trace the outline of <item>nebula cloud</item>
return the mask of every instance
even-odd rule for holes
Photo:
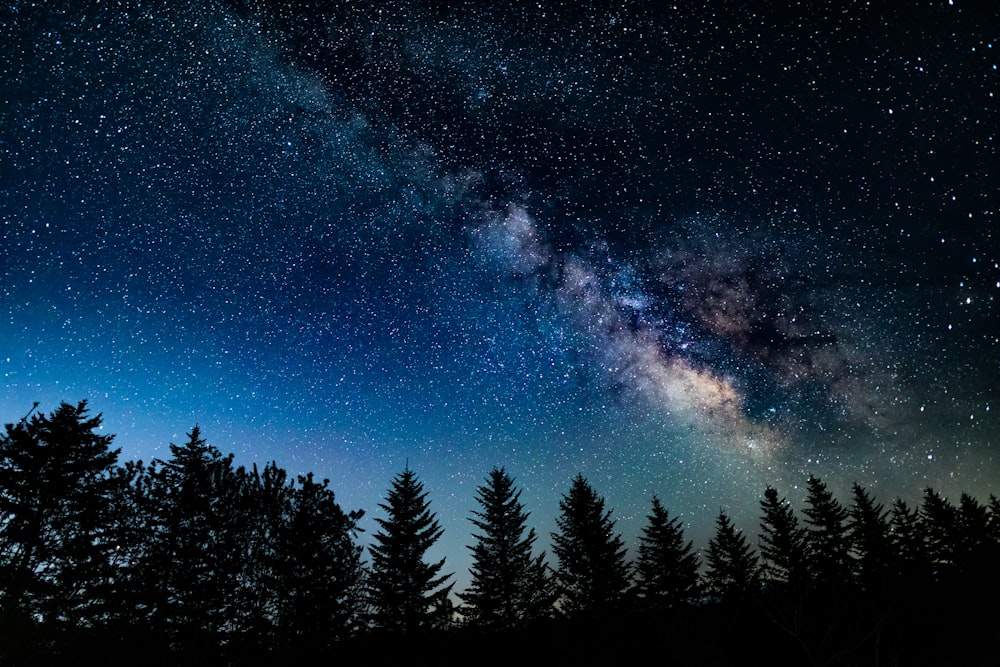
[[[885,427],[906,416],[883,400],[896,380],[885,370],[887,363],[871,355],[859,299],[850,290],[850,284],[857,281],[847,260],[827,250],[825,256],[816,257],[813,249],[824,246],[804,231],[798,239],[783,237],[779,243],[768,238],[766,231],[745,231],[734,236],[720,232],[717,224],[705,223],[676,236],[680,240],[662,244],[652,262],[661,293],[710,337],[726,346],[745,365],[759,369],[788,401],[809,402],[813,411],[849,426]]]
[[[536,222],[524,207],[513,204],[505,211],[488,215],[485,222],[473,232],[474,245],[509,279],[529,280],[588,343],[590,360],[607,382],[626,399],[670,419],[679,427],[700,432],[706,438],[752,454],[770,452],[780,445],[782,439],[776,429],[747,417],[743,396],[732,378],[667,350],[661,341],[665,336],[650,324],[635,321],[629,314],[644,300],[634,294],[612,295],[603,285],[597,269],[577,254],[558,252],[545,242]]]

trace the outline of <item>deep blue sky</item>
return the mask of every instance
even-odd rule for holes
[[[367,510],[367,531],[393,475],[409,464],[423,481],[446,532],[439,550],[464,580],[475,488],[496,464],[514,474],[546,549],[559,498],[579,471],[605,496],[631,545],[656,492],[702,546],[721,507],[755,534],[758,498],[769,483],[799,505],[808,474],[823,476],[845,501],[850,482],[860,481],[882,499],[916,499],[928,484],[948,494],[997,492],[1000,287],[997,10],[962,2],[917,2],[895,11],[854,2],[762,3],[542,3],[518,9],[503,3],[318,2],[224,2],[83,4],[9,2],[0,13],[0,420],[15,421],[38,400],[43,411],[83,399],[102,414],[125,459],[165,457],[193,426],[241,464],[274,460],[290,471],[328,476],[343,506]]]

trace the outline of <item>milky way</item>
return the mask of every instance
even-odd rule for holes
[[[409,464],[424,481],[446,532],[439,549],[463,581],[475,487],[496,464],[513,473],[540,534],[552,531],[558,499],[579,471],[606,497],[628,540],[640,529],[654,492],[702,544],[721,506],[753,532],[758,498],[768,483],[795,500],[811,472],[843,494],[857,480],[883,499],[916,497],[927,484],[949,494],[998,492],[997,406],[1000,371],[998,205],[996,8],[926,1],[897,12],[848,3],[811,3],[798,9],[541,3],[516,9],[488,3],[171,3],[170,8],[127,2],[68,11],[11,2],[0,11],[0,240],[0,419],[14,422],[38,400],[43,410],[87,398],[128,459],[163,457],[197,423],[208,440],[244,464],[274,460],[287,469],[329,477],[341,503],[373,514],[393,475]]]

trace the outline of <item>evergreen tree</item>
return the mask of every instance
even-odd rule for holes
[[[987,503],[986,510],[987,514],[983,547],[977,555],[977,559],[984,573],[986,596],[993,596],[987,599],[997,599],[1000,595],[1000,571],[995,565],[1000,562],[1000,499],[991,494]]]
[[[115,547],[113,552],[112,563],[115,575],[110,582],[111,595],[115,601],[107,615],[109,627],[119,638],[119,644],[123,643],[125,638],[134,639],[147,648],[153,643],[149,636],[152,599],[148,567],[152,536],[155,532],[149,471],[142,461],[128,461],[122,469],[123,487],[116,501]]]
[[[276,613],[280,637],[286,646],[316,650],[328,648],[332,643],[349,637],[360,625],[363,608],[363,578],[362,549],[355,541],[358,520],[364,515],[362,511],[344,512],[336,502],[328,480],[317,483],[310,474],[298,477],[298,484],[291,495],[287,522],[279,528],[276,544],[277,563],[274,569],[277,589],[280,593]]]
[[[1000,498],[993,494],[989,495],[988,508],[987,533],[989,539],[993,544],[1000,545]]]
[[[250,471],[237,470],[238,495],[235,507],[235,514],[231,519],[232,529],[242,536],[242,559],[232,632],[233,641],[247,651],[268,650],[286,643],[279,627],[279,606],[287,600],[287,575],[291,559],[282,549],[291,519],[294,486],[288,479],[287,472],[271,462],[261,472],[255,463]]]
[[[990,534],[990,516],[988,506],[983,505],[967,493],[962,493],[957,510],[957,524],[954,531],[955,541],[953,549],[956,573],[960,578],[964,586],[979,586],[980,590],[990,582],[1000,580],[995,572],[995,565],[1000,552],[992,542]]]
[[[550,614],[555,597],[544,559],[544,553],[534,557],[532,550],[537,537],[534,528],[525,530],[528,515],[520,501],[520,491],[515,489],[512,478],[501,468],[493,468],[485,484],[478,487],[476,499],[482,509],[473,513],[472,523],[481,533],[473,535],[476,543],[469,547],[473,556],[470,587],[460,597],[466,606],[462,612],[471,625],[506,630]]]
[[[930,576],[929,561],[924,531],[918,510],[912,509],[901,499],[897,498],[892,505],[889,516],[890,540],[893,556],[891,560],[894,578],[907,582],[915,582],[926,583],[925,579]]]
[[[144,562],[139,566],[148,579],[145,593],[152,625],[163,630],[174,648],[192,660],[211,659],[227,641],[227,634],[233,630],[232,620],[236,618],[246,543],[245,520],[238,514],[243,473],[232,468],[233,455],[224,456],[201,436],[200,429],[195,425],[184,445],[170,444],[171,458],[167,461],[155,460],[149,470],[150,541]]]
[[[990,538],[989,533],[990,511],[988,506],[984,505],[967,493],[962,493],[957,510],[957,541],[956,545],[960,551],[970,551],[977,545],[987,542]]]
[[[115,527],[121,517],[115,515],[116,502],[127,482],[116,464],[119,451],[110,448],[114,436],[101,434],[102,415],[89,416],[86,400],[74,406],[63,402],[51,415],[33,414],[16,425],[8,424],[0,443],[0,608],[10,628],[13,618],[28,626],[38,624],[48,638],[71,628],[92,628],[102,623],[109,609],[109,585],[113,575],[112,560],[116,545]]]
[[[712,595],[724,601],[744,602],[757,595],[760,589],[760,569],[758,557],[742,533],[737,530],[724,511],[718,515],[716,522],[716,531],[707,548],[705,582],[706,590]]]
[[[638,558],[636,564],[636,593],[643,606],[654,609],[664,609],[689,602],[698,594],[698,560],[691,541],[685,542],[682,528],[677,517],[671,517],[657,496],[652,498],[652,512],[647,518],[647,523],[639,537]]]
[[[777,490],[773,487],[768,486],[760,503],[762,514],[761,518],[760,551],[764,577],[772,584],[801,594],[808,585],[806,545],[806,530],[801,527],[790,503],[784,498],[779,498]]]
[[[553,550],[559,561],[556,579],[560,595],[559,607],[568,614],[584,613],[601,614],[614,609],[620,605],[629,587],[630,571],[625,559],[625,548],[620,534],[615,534],[610,510],[605,511],[605,500],[597,494],[582,475],[578,474],[572,483],[569,493],[563,496],[559,503],[560,515],[556,521],[559,532],[552,534]]]
[[[815,583],[824,586],[838,586],[848,581],[850,577],[850,546],[846,523],[849,513],[835,498],[824,482],[810,474],[807,485],[806,507],[803,511],[807,528],[806,536],[812,576]]]
[[[932,568],[935,580],[940,581],[950,575],[954,564],[955,548],[957,539],[958,511],[945,497],[928,487],[924,492],[919,512],[929,562]]]
[[[444,533],[430,508],[423,485],[408,467],[394,478],[385,502],[379,505],[387,517],[374,519],[381,529],[374,536],[374,543],[369,548],[372,559],[369,584],[370,599],[374,610],[374,622],[380,629],[410,633],[428,630],[447,622],[451,607],[448,597],[453,584],[441,587],[452,575],[440,575],[445,559],[430,564],[423,561],[427,551]]]
[[[863,487],[855,483],[852,490],[853,500],[849,513],[848,523],[851,547],[855,556],[859,582],[867,591],[872,592],[880,588],[889,572],[890,563],[894,557],[890,531],[889,513],[882,504],[876,502]]]

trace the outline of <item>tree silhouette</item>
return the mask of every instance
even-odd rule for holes
[[[760,569],[758,557],[743,534],[737,530],[723,510],[717,517],[715,534],[709,542],[706,554],[707,568],[704,575],[706,590],[715,597],[724,601],[744,602],[757,595],[760,589]]]
[[[1000,545],[1000,498],[993,494],[990,494],[987,506],[988,508],[987,533],[988,538],[992,543]]]
[[[811,474],[807,483],[806,505],[803,511],[807,528],[806,534],[811,573],[815,584],[819,586],[840,586],[850,579],[850,546],[846,523],[848,512],[835,498],[824,482]]]
[[[138,570],[148,578],[147,592],[151,623],[166,632],[173,647],[193,660],[205,659],[218,653],[237,614],[239,583],[245,550],[245,523],[238,512],[241,483],[240,474],[232,468],[233,455],[224,456],[203,438],[196,425],[183,445],[170,444],[171,458],[167,461],[155,460],[148,471],[150,491],[150,527],[148,551]]]
[[[151,576],[148,570],[150,547],[154,530],[151,507],[152,499],[150,479],[147,468],[142,461],[128,461],[119,471],[122,477],[122,485],[119,495],[112,501],[116,520],[112,528],[115,546],[112,555],[113,576],[109,580],[110,594],[114,601],[107,611],[106,618],[112,638],[116,632],[119,637],[137,637],[152,628],[149,622],[152,600]],[[149,632],[140,642],[147,645],[152,644]]]
[[[762,513],[761,517],[760,554],[763,566],[763,575],[770,584],[801,595],[808,585],[806,541],[806,530],[801,527],[790,503],[784,498],[779,498],[777,490],[771,486],[767,486],[760,504]]]
[[[956,531],[956,551],[960,560],[970,553],[975,551],[977,547],[989,541],[989,525],[990,519],[988,506],[983,505],[970,495],[962,492],[958,507]]]
[[[924,531],[918,510],[910,508],[904,500],[897,498],[890,509],[889,520],[890,531],[889,535],[893,556],[891,560],[894,580],[904,585],[917,580],[922,580],[930,577],[930,568]]]
[[[876,502],[863,487],[856,483],[852,487],[853,501],[849,511],[849,519],[848,524],[851,548],[856,560],[855,566],[858,573],[858,580],[863,589],[869,592],[878,591],[885,582],[894,555],[890,532],[889,511],[881,504]]]
[[[503,468],[493,468],[485,484],[478,487],[476,499],[482,510],[473,511],[472,523],[482,533],[474,535],[475,543],[469,547],[473,556],[470,587],[459,596],[466,605],[462,612],[471,625],[506,630],[549,615],[555,598],[543,553],[535,557],[532,552],[537,536],[533,528],[525,530],[528,515],[520,501],[520,491],[515,489],[513,481]]]
[[[288,520],[278,530],[275,552],[278,561],[274,569],[277,588],[280,592],[276,612],[278,631],[284,645],[317,650],[328,648],[332,643],[349,637],[360,625],[363,608],[363,580],[362,549],[354,540],[358,521],[364,514],[360,511],[345,513],[336,502],[328,480],[317,482],[311,473],[298,477],[298,484],[292,491],[288,512]]]
[[[698,560],[691,541],[685,542],[682,528],[677,517],[671,517],[657,496],[653,496],[651,512],[639,538],[638,557],[636,564],[636,593],[640,601],[645,607],[653,609],[665,609],[691,601],[698,594]]]
[[[450,614],[451,607],[448,598],[453,584],[441,587],[452,575],[440,575],[446,559],[433,563],[423,562],[426,552],[444,532],[429,509],[429,500],[414,472],[408,468],[394,478],[385,503],[378,505],[388,517],[374,519],[381,529],[373,536],[375,543],[369,547],[372,558],[369,586],[371,602],[374,608],[374,621],[377,628],[410,633],[428,630],[450,620],[442,617]]]
[[[958,511],[945,497],[928,487],[924,492],[919,512],[925,542],[927,557],[933,571],[933,575],[936,581],[943,581],[949,577],[954,566],[955,549],[957,539]]]
[[[241,468],[236,471],[237,494],[232,516],[228,522],[241,539],[241,561],[239,565],[239,579],[234,608],[235,616],[232,620],[231,641],[249,652],[256,652],[285,644],[292,633],[280,625],[281,617],[278,606],[288,600],[289,572],[293,567],[293,559],[281,549],[286,540],[292,511],[293,484],[289,482],[287,472],[271,461],[261,472],[255,463],[249,472]]]
[[[0,443],[0,609],[7,620],[19,619],[26,626],[37,624],[48,637],[67,629],[93,628],[102,622],[109,610],[109,582],[113,575],[112,562],[116,539],[113,530],[118,518],[113,513],[126,482],[116,464],[119,450],[109,449],[114,436],[99,434],[103,417],[89,415],[85,400],[74,406],[63,402],[48,416],[37,413],[15,425],[8,424]]]
[[[32,413],[0,435],[0,663],[61,664],[80,653],[113,665],[140,657],[161,664],[243,664],[321,658],[343,659],[381,637],[358,636],[370,620],[377,631],[410,633],[398,661],[441,661],[441,650],[492,649],[497,636],[473,631],[420,637],[419,632],[446,626],[454,612],[444,562],[426,563],[426,554],[443,534],[420,483],[409,467],[393,479],[370,550],[373,568],[366,573],[357,539],[359,512],[342,511],[328,482],[306,474],[293,481],[274,461],[260,470],[237,469],[194,428],[183,445],[171,445],[168,461],[117,463],[117,453],[84,403],[62,404],[50,416]],[[699,656],[724,619],[737,634],[706,659],[725,664],[736,661],[740,637],[767,644],[772,664],[978,663],[995,652],[992,602],[1000,593],[1000,501],[993,495],[985,505],[964,492],[956,504],[927,487],[916,510],[898,498],[888,510],[856,483],[849,508],[840,505],[820,479],[810,476],[803,523],[773,487],[767,486],[760,503],[759,555],[722,511],[705,552],[704,586],[699,586],[697,558],[676,517],[671,517],[656,495],[639,539],[633,589],[622,540],[604,500],[579,474],[561,500],[553,542],[560,569],[550,577],[514,481],[503,468],[494,468],[475,492],[472,583],[461,596],[469,628],[510,631],[509,638],[534,640],[554,631],[549,649],[598,662],[613,657],[596,628],[613,630],[619,646],[649,652],[649,631],[677,626],[684,629],[656,639],[678,661]],[[557,609],[567,612],[558,623],[532,624]],[[683,605],[702,589],[713,599],[691,607]],[[928,615],[927,608],[948,609],[947,615]]]
[[[982,535],[982,545],[976,552],[974,556],[972,577],[976,577],[979,572],[983,578],[986,596],[996,600],[1000,593],[1000,570],[995,566],[1000,560],[1000,500],[994,495],[990,495],[986,508],[986,520]]]
[[[572,483],[569,493],[563,496],[559,504],[560,514],[556,521],[559,532],[552,534],[554,552],[559,562],[556,578],[560,596],[559,607],[567,614],[602,614],[617,608],[622,601],[629,586],[630,572],[625,559],[625,548],[620,534],[615,534],[610,510],[605,511],[605,500],[597,494],[582,475],[578,474]]]

